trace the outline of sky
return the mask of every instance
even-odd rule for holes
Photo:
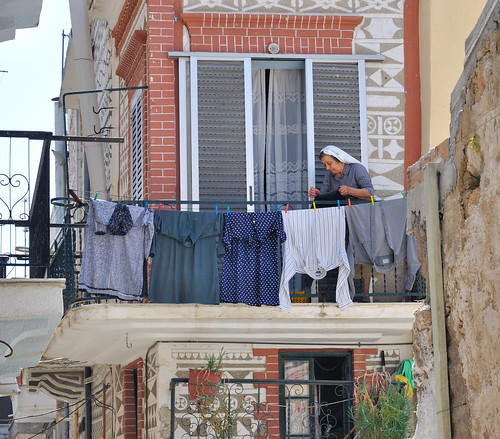
[[[54,103],[50,100],[59,95],[62,73],[62,33],[69,34],[71,27],[68,0],[43,0],[39,24],[36,28],[17,29],[15,40],[0,42],[0,69],[8,72],[0,74],[0,130],[45,131],[54,131]],[[65,48],[69,39],[65,38]]]
[[[0,130],[13,131],[45,131],[54,132],[54,103],[51,99],[59,96],[61,84],[63,51],[62,44],[62,33],[68,34],[71,29],[68,0],[43,0],[39,24],[36,28],[18,29],[14,40],[0,42],[0,71],[8,71],[0,74]],[[0,178],[5,183],[0,186],[0,218],[20,219],[22,212],[29,212],[29,203],[36,178],[42,141],[28,142],[24,139],[0,138]],[[27,235],[23,232],[23,228],[0,227],[0,253],[14,253],[18,247],[27,246]],[[51,197],[54,197],[54,161],[51,154]],[[7,175],[16,177],[20,184],[5,185]],[[28,190],[24,176],[29,177],[30,185]],[[10,270],[8,276],[23,274],[17,271],[13,274]],[[67,48],[68,38],[64,40]]]

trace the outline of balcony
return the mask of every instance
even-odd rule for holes
[[[2,159],[0,166],[0,330],[1,337],[0,352],[0,394],[8,394],[17,391],[16,379],[22,368],[36,365],[63,313],[62,292],[66,279],[46,279],[45,274],[49,265],[49,161],[50,133],[17,133],[19,136],[2,133],[0,137],[0,152]],[[39,156],[39,161],[33,158]]]
[[[370,303],[360,303],[342,312],[333,303],[335,296],[335,282],[328,278],[308,285],[300,291],[299,287],[291,288],[292,310],[289,314],[274,307],[252,307],[236,304],[213,305],[148,303],[118,300],[110,297],[87,296],[77,290],[80,261],[84,250],[81,246],[85,214],[74,214],[85,211],[86,204],[76,197],[55,199],[53,218],[63,218],[62,222],[50,223],[49,152],[50,141],[56,138],[49,133],[4,133],[0,136],[12,145],[14,139],[23,138],[28,144],[35,140],[42,142],[40,166],[36,177],[26,176],[27,183],[36,179],[37,184],[32,196],[30,190],[16,200],[12,195],[16,185],[13,173],[5,172],[3,187],[7,187],[8,197],[0,197],[7,209],[0,219],[1,228],[11,227],[11,245],[6,252],[2,241],[2,271],[7,278],[17,277],[63,279],[64,319],[56,326],[43,356],[49,362],[77,362],[81,365],[126,363],[140,356],[150,346],[158,340],[210,342],[214,341],[272,343],[295,343],[316,345],[331,344],[343,344],[412,343],[411,330],[414,310],[420,305],[414,300],[425,297],[425,282],[419,275],[412,291],[404,291],[402,277],[403,269],[399,267],[393,273],[379,274],[368,269],[369,273],[358,273],[356,297],[370,297]],[[146,200],[130,202],[144,207]],[[16,219],[15,213],[21,204],[23,209]],[[153,207],[161,200],[149,201],[149,206]],[[60,279],[56,284],[62,286]]]

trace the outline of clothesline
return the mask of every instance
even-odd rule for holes
[[[379,201],[372,198],[371,200],[352,199],[344,200],[317,200],[319,201],[312,200],[296,201],[298,200],[270,201],[242,200],[152,200],[121,200],[116,203],[146,207],[156,205],[160,211],[162,207],[171,207],[183,205],[193,206],[208,205],[214,206],[216,212],[219,207],[227,207],[227,212],[229,212],[231,206],[259,205],[262,206],[275,206],[276,211],[281,210],[287,211],[295,206],[299,205],[299,208],[307,208],[311,207],[315,209],[318,206],[323,206],[327,205],[333,207],[349,206],[359,204],[364,204],[369,203],[374,204]]]
[[[223,207],[227,207],[227,214],[230,210],[230,206],[258,205],[263,206],[275,206],[276,211],[281,210],[286,212],[290,209],[293,210],[295,206],[299,205],[299,208],[312,208],[316,209],[316,206],[322,206],[327,205],[333,207],[349,206],[360,204],[377,203],[381,200],[375,200],[372,196],[371,200],[354,199],[342,200],[305,200],[301,201],[295,200],[271,201],[243,200],[177,200],[173,199],[167,200],[160,200],[156,199],[148,200],[144,199],[136,200],[109,200],[116,203],[139,206],[147,208],[156,205],[158,209],[165,208],[172,208],[183,205],[197,206],[204,205],[213,205],[217,214],[218,207],[221,206],[221,212],[223,212]],[[51,223],[50,227],[72,227],[76,228],[81,227],[85,227],[86,223],[69,224],[71,223]],[[53,205],[64,206],[59,198],[54,198],[52,201]],[[85,202],[98,199],[98,194],[92,198],[84,198]],[[79,207],[83,207],[87,204],[78,198]],[[72,193],[73,200],[75,198]]]

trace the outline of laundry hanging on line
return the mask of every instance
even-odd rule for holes
[[[409,291],[413,288],[417,272],[420,267],[417,256],[415,237],[406,234],[406,198],[380,201],[373,206],[369,204],[362,204],[354,206],[346,211],[349,234],[347,251],[351,268],[356,264],[361,264],[370,266],[380,273],[386,273],[394,270],[396,264],[406,258],[405,289]],[[350,280],[351,289],[353,273],[351,273]]]
[[[224,255],[224,248],[221,242],[221,235],[223,227],[223,215],[215,215],[211,212],[173,211],[163,211],[155,213],[154,223],[155,233],[151,249],[152,262],[149,293],[149,301],[163,303],[183,303],[218,304],[220,300],[220,295],[217,259]]]
[[[149,253],[153,235],[153,213],[141,207],[131,206],[122,206],[117,203],[99,200],[89,200],[89,208],[82,261],[78,287],[91,294],[102,295],[110,295],[125,300],[138,300],[143,291],[143,275],[144,263]]]
[[[221,280],[221,302],[240,303],[256,306],[266,305],[275,306],[279,305],[279,286],[280,282],[279,247],[286,239],[281,212],[237,212],[224,214],[225,220],[223,240],[225,248],[225,252]]]

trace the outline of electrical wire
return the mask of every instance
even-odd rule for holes
[[[51,424],[47,427],[41,431],[33,435],[28,437],[27,439],[32,439],[44,433],[55,426],[62,422],[67,420],[69,417],[71,415],[84,405],[85,405],[85,401],[84,401],[71,412],[66,416],[59,420]]]
[[[86,401],[86,397],[83,398],[77,401],[67,405],[67,407],[63,407],[46,412],[35,415],[29,415],[21,417],[4,419],[0,419],[0,422],[8,422],[22,420],[31,418],[35,418],[45,416],[65,409],[76,405]],[[107,385],[93,394],[90,395],[89,398],[93,398],[100,393],[101,393],[105,390],[111,386]]]
[[[107,404],[102,401],[101,401],[94,396],[92,396],[92,399],[98,407],[103,408],[110,410],[113,414],[116,414],[116,410],[112,406]]]

